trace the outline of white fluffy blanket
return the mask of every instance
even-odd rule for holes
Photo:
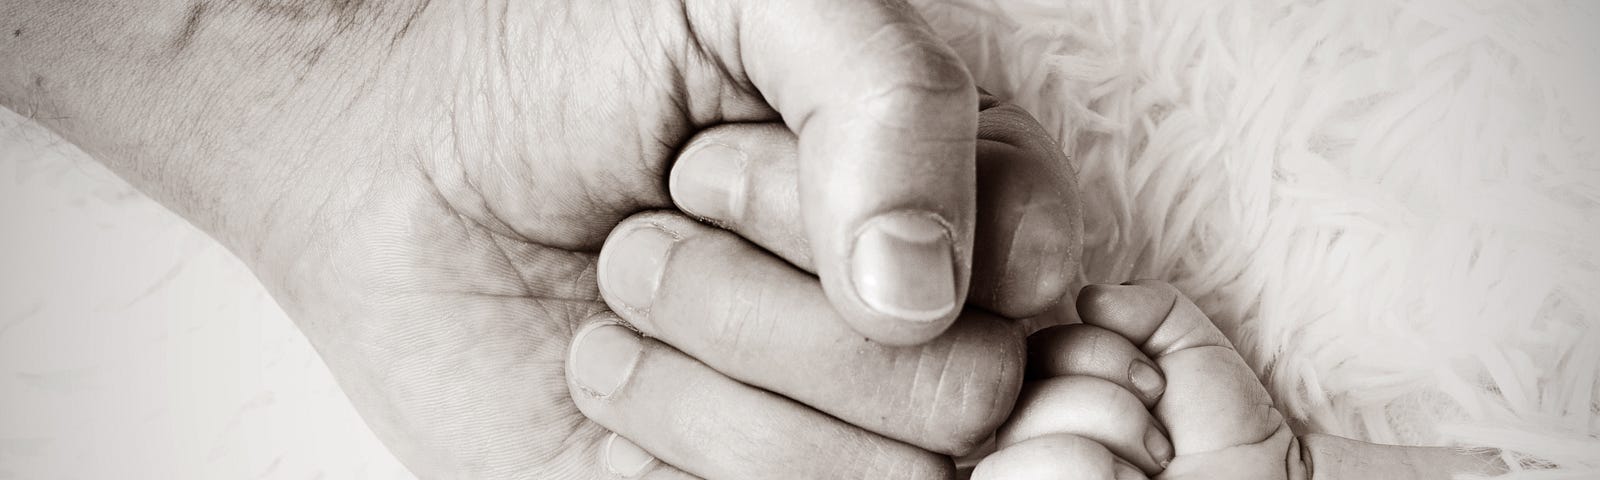
[[[1326,1],[1129,1],[955,0],[922,5],[933,24],[959,48],[984,86],[1029,108],[1062,140],[1080,171],[1089,217],[1084,282],[1156,277],[1173,280],[1227,327],[1303,430],[1335,433],[1387,443],[1502,447],[1525,478],[1600,478],[1596,383],[1600,362],[1600,97],[1599,2],[1334,0]],[[304,340],[238,262],[214,243],[36,126],[0,110],[0,317],[0,478],[407,478],[363,425]]]
[[[1086,282],[1152,277],[1173,281],[1225,327],[1303,431],[1331,433],[1388,443],[1501,448],[1523,478],[1600,478],[1600,241],[1600,2],[1500,1],[1130,1],[961,0],[924,3],[925,14],[968,60],[980,84],[1032,110],[1060,139],[1077,166],[1086,198]]]

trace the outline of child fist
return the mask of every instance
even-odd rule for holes
[[[1083,323],[1045,329],[1030,336],[1027,380],[1015,410],[996,435],[997,452],[981,461],[973,473],[973,479],[1050,479],[1129,480],[1154,475],[1164,479],[1222,478],[1227,479],[1348,480],[1384,479],[1445,480],[1457,474],[1494,475],[1508,471],[1496,452],[1373,444],[1329,435],[1312,434],[1296,439],[1262,384],[1226,338],[1193,302],[1163,282],[1142,281],[1123,286],[1093,285],[1081,291],[1077,307]]]
[[[1083,324],[1057,326],[1037,332],[1029,338],[1028,382],[1010,419],[996,434],[997,452],[982,461],[973,473],[973,479],[1089,478],[1126,480],[1159,474],[1164,478],[1200,478],[1305,479],[1298,443],[1261,383],[1229,342],[1196,305],[1167,283],[1143,281],[1126,286],[1094,285],[1082,290],[1077,307]]]

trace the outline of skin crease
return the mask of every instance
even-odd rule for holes
[[[684,213],[700,218],[702,225],[673,212],[645,212],[616,227],[601,254],[599,282],[612,310],[639,333],[666,342],[710,367],[751,386],[795,398],[830,416],[939,453],[967,452],[987,438],[1014,402],[1021,363],[1021,330],[1005,332],[1021,323],[989,315],[985,310],[1015,319],[1034,316],[1062,297],[1066,278],[1075,270],[1082,220],[1069,163],[1047,133],[1024,111],[985,94],[979,106],[978,223],[971,304],[946,334],[914,349],[862,343],[821,296],[800,219],[796,137],[781,125],[756,123],[722,125],[699,133],[675,163],[670,180],[673,197]],[[718,478],[751,478],[749,456],[705,455],[730,438],[756,445],[784,445],[775,449],[817,451],[791,472],[800,477],[858,476],[847,472],[826,473],[854,452],[883,450],[865,447],[832,452],[827,448],[788,448],[817,441],[817,433],[830,429],[827,421],[799,421],[777,439],[763,439],[762,430],[738,432],[741,422],[733,421],[728,433],[686,442],[677,433],[682,423],[651,424],[650,419],[676,417],[659,413],[658,403],[701,404],[696,400],[656,401],[704,395],[704,389],[663,389],[646,396],[608,396],[599,402],[592,387],[574,382],[573,397],[587,416],[674,465],[698,465],[695,473]],[[932,367],[927,360],[941,359],[988,369]],[[860,445],[872,436],[830,439],[818,443]],[[715,402],[721,409],[738,409],[737,394]],[[975,347],[959,354],[940,350],[951,344]],[[782,454],[765,451],[754,458],[773,459]],[[968,334],[992,336],[988,341],[962,337]],[[583,371],[587,363],[578,360],[568,367]],[[638,388],[650,391],[648,379],[640,379]],[[949,467],[928,465],[929,472]],[[996,417],[974,415],[988,410]]]
[[[752,51],[781,50],[778,38],[824,39],[794,30],[875,19],[843,8],[876,4],[840,3],[826,19],[772,11],[791,4],[719,2],[615,2],[575,7],[556,1],[502,3],[314,1],[94,3],[19,0],[0,7],[1,47],[0,103],[43,123],[218,239],[249,266],[318,350],[370,427],[408,467],[423,478],[599,478],[609,476],[596,461],[607,432],[579,414],[568,395],[562,366],[576,325],[604,308],[595,285],[596,251],[612,226],[633,212],[672,205],[664,189],[670,155],[694,132],[716,123],[781,120],[768,105],[791,106],[802,114],[783,118],[791,128],[868,127],[902,110],[949,128],[889,128],[864,148],[923,144],[927,152],[972,151],[976,95],[953,57],[929,54],[880,67],[915,79],[865,94],[865,115],[847,122],[798,106],[828,93],[814,72],[791,72]],[[856,48],[827,53],[824,60],[859,58],[867,51],[908,51],[893,44],[923,32],[919,23],[896,20]],[[935,192],[969,191],[971,178],[934,172],[920,188]],[[762,25],[764,36],[743,40],[727,18],[793,20]],[[939,94],[960,100],[950,112],[906,100]],[[801,136],[801,157],[830,143]],[[961,369],[985,358],[929,361]],[[756,94],[756,71],[766,72],[771,89]],[[957,207],[951,215],[955,224],[971,224],[970,214]],[[893,472],[896,459],[860,467]],[[875,74],[869,69],[838,69],[856,77]]]
[[[684,4],[615,2],[576,10],[556,1],[458,6],[424,2],[292,1],[92,4],[46,0],[18,0],[0,6],[0,88],[0,103],[47,125],[213,235],[244,259],[317,347],[369,424],[407,465],[424,478],[604,478],[595,461],[606,431],[582,418],[570,402],[561,371],[568,341],[577,322],[602,308],[594,284],[594,250],[618,218],[667,202],[662,174],[671,152],[688,134],[716,122],[777,120],[731,55],[707,55],[706,48],[727,48],[739,34],[703,19],[732,17],[727,3],[695,3],[713,11],[683,11]],[[971,139],[929,138],[941,149]],[[911,85],[918,91],[949,91],[951,86]],[[548,129],[528,128],[532,118],[551,121]]]
[[[1411,479],[1445,480],[1456,474],[1495,475],[1507,472],[1494,453],[1451,449],[1379,445],[1321,434],[1295,436],[1254,372],[1200,308],[1171,285],[1159,281],[1143,280],[1121,285],[1092,285],[1080,291],[1077,308],[1084,324],[1043,330],[1029,340],[1033,348],[1100,344],[1090,356],[1081,351],[1037,350],[1029,353],[1037,364],[1032,389],[1054,390],[1054,395],[1021,399],[1017,412],[1000,431],[998,452],[977,465],[973,479],[1059,478],[1085,471],[1084,478],[1114,478],[1108,466],[1119,463],[1143,468],[1115,473],[1115,478],[1201,479],[1226,478],[1302,480]],[[1163,466],[1149,461],[1150,450],[1125,446],[1138,444],[1137,430],[1122,428],[1131,424],[1143,429],[1142,418],[1128,414],[1090,425],[1059,421],[1058,417],[1087,417],[1113,408],[1116,395],[1071,395],[1075,384],[1127,389],[1122,405],[1137,405],[1137,392],[1118,382],[1124,370],[1100,368],[1103,364],[1124,365],[1147,358],[1158,363],[1165,385],[1151,411],[1170,440],[1171,461]],[[1054,449],[1048,462],[1031,459],[1046,447]]]

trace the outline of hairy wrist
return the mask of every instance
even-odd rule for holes
[[[396,54],[429,4],[426,0],[387,2],[341,2],[302,0],[282,2],[61,2],[50,0],[21,0],[0,6],[0,81],[0,104],[47,126],[248,259],[261,239],[303,219],[286,196],[325,202],[329,188],[379,153],[339,151],[353,143],[344,125],[395,115],[390,104],[373,100],[373,92],[387,80],[389,65],[406,59]]]

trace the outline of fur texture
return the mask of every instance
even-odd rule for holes
[[[1513,1],[1121,1],[965,0],[922,4],[929,21],[965,56],[979,84],[1031,110],[1060,140],[1080,172],[1087,218],[1083,281],[1114,282],[1146,277],[1172,280],[1222,324],[1302,430],[1336,434],[1385,443],[1500,448],[1519,478],[1600,478],[1600,419],[1596,385],[1600,364],[1600,136],[1598,4]]]
[[[1600,358],[1600,81],[1597,2],[1495,1],[926,0],[928,19],[966,56],[981,85],[1035,112],[1074,158],[1086,197],[1087,261],[1081,282],[1156,277],[1174,281],[1222,323],[1302,429],[1394,443],[1502,448],[1523,479],[1600,478],[1596,385]],[[8,266],[0,301],[0,413],[0,438],[0,477],[217,478],[407,478],[363,424],[311,349],[237,259],[43,129],[0,109],[0,220],[23,235],[0,235],[0,263]]]

